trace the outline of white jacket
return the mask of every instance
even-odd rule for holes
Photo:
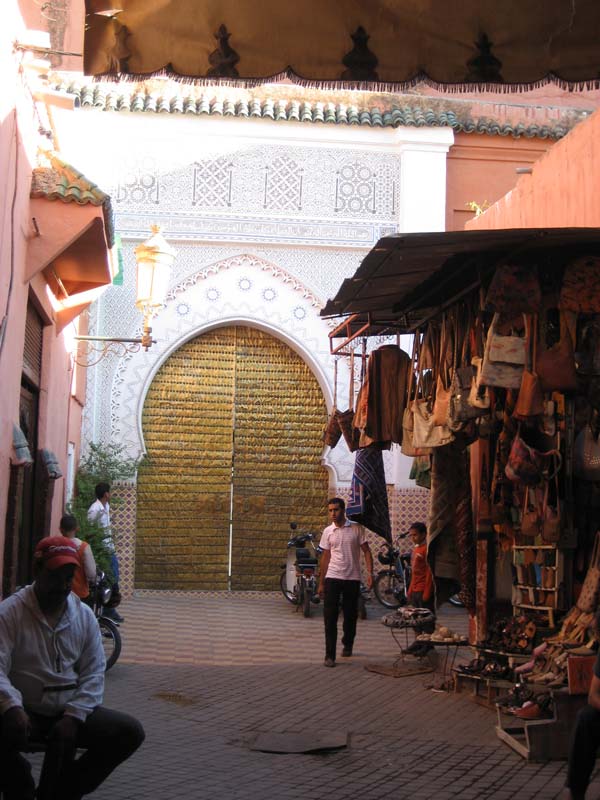
[[[98,623],[91,609],[72,593],[68,597],[66,609],[56,628],[52,629],[40,608],[32,585],[24,588],[0,603],[0,715],[15,705],[49,717],[65,713],[82,721],[102,702],[104,686],[105,657]]]

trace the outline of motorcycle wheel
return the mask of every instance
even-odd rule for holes
[[[296,604],[296,596],[293,592],[288,590],[287,585],[287,575],[286,571],[283,571],[280,578],[280,588],[283,595],[291,604]]]
[[[310,617],[311,613],[311,597],[312,593],[309,589],[305,587],[303,594],[302,600],[303,610],[303,616],[306,618]]]
[[[449,597],[449,603],[457,607],[464,607],[463,601],[462,603],[457,593]]]
[[[100,629],[102,642],[106,660],[106,671],[108,671],[116,662],[120,654],[122,645],[121,637],[118,627],[110,620],[102,616],[98,621]]]
[[[400,607],[402,600],[405,596],[406,588],[403,580],[399,577],[395,571],[387,570],[379,572],[374,581],[373,588],[376,598],[381,604],[387,608],[395,609]]]

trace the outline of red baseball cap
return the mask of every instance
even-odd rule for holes
[[[72,564],[79,565],[80,561],[78,556],[76,547],[71,539],[63,536],[51,536],[41,539],[35,548],[34,557],[35,561],[47,567],[48,569],[53,570],[67,564]]]

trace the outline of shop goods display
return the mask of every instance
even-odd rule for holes
[[[509,654],[522,654],[532,652],[535,637],[540,621],[539,617],[527,614],[520,614],[513,617],[501,619],[491,626],[488,638],[482,645],[483,648]]]
[[[418,628],[426,624],[434,622],[435,618],[434,614],[430,609],[405,606],[383,616],[381,619],[382,624],[391,628]]]
[[[451,630],[451,629],[446,626],[439,626],[432,634],[424,633],[420,634],[416,637],[417,641],[422,642],[447,643],[452,643],[465,642],[466,640],[464,636]]]

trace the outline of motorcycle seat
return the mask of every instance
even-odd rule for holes
[[[295,562],[296,566],[311,566],[315,567],[317,565],[318,561],[312,552],[307,548],[297,548],[296,553],[296,560]]]

